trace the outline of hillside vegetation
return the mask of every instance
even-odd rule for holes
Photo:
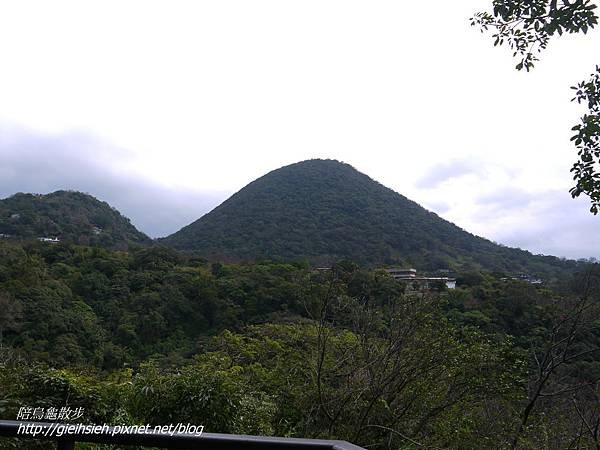
[[[359,172],[349,165],[332,160],[308,160],[275,170],[249,184],[212,211],[181,230],[162,240],[164,244],[183,250],[198,252],[202,256],[217,260],[236,261],[269,259],[282,260],[307,260],[315,264],[327,265],[344,258],[366,265],[392,264],[413,266],[421,270],[481,268],[510,274],[529,273],[549,279],[559,277],[576,266],[576,262],[567,262],[551,256],[536,256],[526,251],[505,247],[469,233]]]
[[[65,242],[125,249],[132,244],[143,245],[152,243],[150,238],[135,228],[130,221],[109,205],[87,194],[71,191],[59,191],[45,195],[19,193],[0,201],[0,233],[14,238],[33,239],[42,237],[57,238]]]
[[[207,432],[217,432],[343,439],[377,450],[400,448],[437,448],[460,449],[507,448],[518,438],[521,449],[566,448],[576,438],[582,448],[597,448],[598,438],[584,428],[579,412],[589,424],[600,418],[598,382],[600,375],[600,266],[596,265],[555,291],[521,282],[500,280],[488,274],[459,274],[457,290],[412,293],[382,270],[366,270],[347,262],[326,271],[314,271],[305,265],[280,263],[213,264],[160,247],[142,248],[130,252],[110,251],[102,248],[61,244],[0,242],[0,419],[15,419],[20,406],[84,407],[83,423],[148,424],[179,422],[205,425]],[[20,442],[7,448],[43,449]]]

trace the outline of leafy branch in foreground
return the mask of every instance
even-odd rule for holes
[[[557,34],[586,32],[598,25],[598,17],[595,12],[597,5],[588,0],[493,0],[493,13],[485,12],[477,12],[471,19],[471,26],[478,26],[482,32],[492,30],[495,46],[506,44],[520,60],[516,66],[517,70],[531,70],[538,59],[537,55],[546,48],[551,37]],[[578,158],[571,168],[575,186],[569,190],[574,199],[583,193],[590,197],[591,203],[590,211],[596,215],[600,209],[600,94],[600,69],[598,65],[589,79],[571,88],[577,91],[574,99],[579,103],[587,102],[589,110],[580,120],[579,124],[571,129],[577,133],[572,136],[578,151]]]
[[[538,59],[536,54],[546,48],[550,38],[556,34],[584,32],[584,34],[598,23],[598,18],[595,13],[596,5],[587,0],[568,1],[548,0],[493,0],[493,13],[483,12],[478,12],[471,19],[471,26],[479,26],[482,32],[493,30],[494,46],[506,44],[514,51],[513,56],[520,58],[520,62],[516,65],[516,69],[529,71]]]
[[[583,81],[572,87],[576,92],[572,101],[587,103],[589,112],[580,119],[580,123],[571,129],[576,132],[571,139],[575,144],[578,150],[578,159],[571,169],[577,185],[570,190],[572,196],[576,197],[583,193],[590,197],[592,204],[590,211],[594,214],[598,213],[600,206],[600,104],[600,66],[596,66],[596,70],[587,81]]]

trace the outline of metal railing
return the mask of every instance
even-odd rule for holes
[[[52,441],[56,443],[58,450],[74,450],[76,442],[89,443],[127,445],[135,445],[145,447],[154,447],[170,449],[232,450],[365,450],[360,447],[343,441],[270,437],[220,434],[214,433],[203,433],[199,436],[192,434],[146,433],[137,432],[120,433],[113,433],[113,427],[105,427],[102,433],[93,434],[85,431],[69,433],[65,433],[59,437],[55,431],[60,427],[65,430],[74,424],[65,424],[38,422],[27,422],[7,420],[0,420],[0,438],[13,438]],[[39,432],[34,437],[32,433],[23,433],[24,427],[28,426],[41,427],[35,429]]]

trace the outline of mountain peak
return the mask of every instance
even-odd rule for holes
[[[348,164],[334,160],[312,159],[285,166],[270,172],[247,185],[212,211],[176,233],[162,240],[166,244],[182,250],[194,251],[210,259],[232,261],[264,259],[289,260],[308,260],[315,264],[327,264],[342,259],[349,259],[366,265],[409,265],[423,270],[481,268],[511,273],[528,272],[532,269],[546,273],[565,268],[558,258],[535,256],[525,251],[499,246],[486,239],[472,235],[358,171]]]
[[[127,218],[121,215],[116,209],[88,194],[77,191],[61,190],[47,194],[18,193],[0,201],[0,234],[24,239],[47,238],[57,239],[64,242],[106,246],[110,248],[126,249],[131,244],[150,244],[151,239],[136,229]]]

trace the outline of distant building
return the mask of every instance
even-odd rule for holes
[[[60,241],[60,239],[59,238],[43,237],[39,237],[38,240],[42,242],[49,243],[59,243]]]
[[[417,273],[416,269],[412,268],[405,269],[399,268],[390,268],[385,270],[395,279],[402,280],[414,279],[415,278]]]
[[[542,284],[542,280],[533,276],[526,274],[522,274],[518,276],[518,278],[519,280],[524,281],[531,284]]]
[[[448,289],[455,289],[456,287],[456,280],[455,278],[443,277],[429,277],[425,280],[432,281],[438,281],[445,284]]]
[[[10,236],[12,235],[1,233],[0,234],[0,238],[5,239],[12,237]]]
[[[517,276],[516,276],[501,278],[502,281],[506,281],[510,280],[515,281],[522,281],[531,284],[535,285],[539,285],[543,284],[543,283],[542,279],[526,274],[521,274]]]
[[[412,268],[407,269],[399,268],[390,268],[385,270],[396,280],[413,282],[421,289],[430,289],[434,287],[436,283],[444,284],[448,289],[456,289],[456,279],[448,277],[429,277],[417,276],[417,270]]]

